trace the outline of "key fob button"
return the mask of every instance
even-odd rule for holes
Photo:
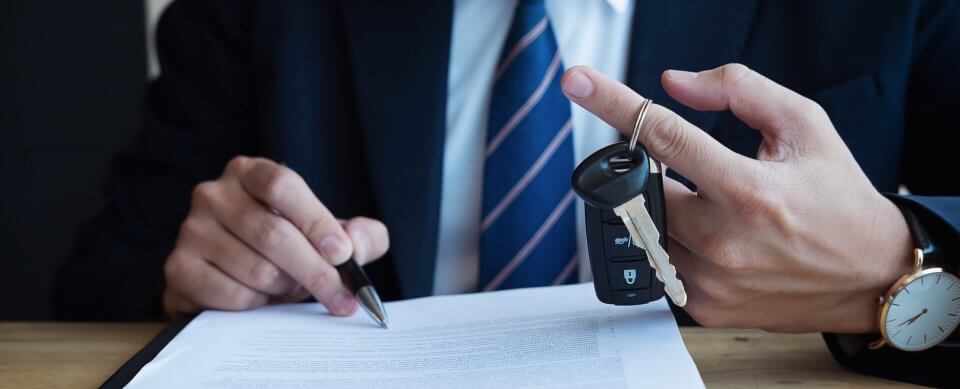
[[[650,289],[638,289],[640,290],[618,291],[612,291],[612,300],[615,305],[636,305],[648,302],[650,299]]]
[[[623,262],[642,261],[646,262],[648,260],[647,256],[645,252],[641,251],[639,255],[628,257],[617,257],[608,259],[609,262]]]
[[[609,282],[611,289],[618,290],[637,289],[650,287],[650,271],[652,270],[646,261],[634,261],[632,262],[611,262],[607,263]]]
[[[603,223],[603,229],[605,258],[612,259],[619,257],[645,256],[645,251],[635,245],[626,227],[622,224],[611,224]]]

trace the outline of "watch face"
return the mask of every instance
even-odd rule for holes
[[[909,351],[917,351],[932,347],[950,335],[960,321],[960,280],[957,276],[938,270],[931,269],[922,272],[920,276],[912,279],[893,296],[882,324],[889,343],[896,348]]]

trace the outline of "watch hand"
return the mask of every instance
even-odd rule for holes
[[[897,326],[909,325],[911,324],[920,318],[923,314],[927,313],[928,310],[925,307],[921,312],[900,324]]]

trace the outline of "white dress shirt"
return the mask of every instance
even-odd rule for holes
[[[478,282],[481,205],[485,143],[494,72],[511,23],[516,0],[455,0],[449,65],[446,120],[446,133],[437,256],[434,289],[434,294],[450,294],[476,291]],[[564,66],[587,65],[622,82],[625,74],[633,0],[546,0],[545,4]],[[611,127],[572,103],[574,160],[578,163],[594,151],[617,140],[618,135]],[[590,280],[584,228],[583,203],[578,199],[576,209],[581,282]]]

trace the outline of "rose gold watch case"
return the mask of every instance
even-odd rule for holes
[[[923,252],[918,248],[914,250],[914,268],[912,272],[903,276],[896,282],[891,287],[886,294],[880,297],[880,302],[881,306],[878,316],[878,326],[881,332],[882,338],[870,343],[869,349],[874,350],[878,349],[886,345],[900,349],[893,343],[889,341],[889,337],[886,326],[887,315],[892,302],[898,293],[915,280],[921,277],[931,274],[944,272],[942,268],[922,269],[923,263]],[[904,350],[907,351],[920,351],[934,346],[936,344],[932,344],[922,349],[912,350]]]

